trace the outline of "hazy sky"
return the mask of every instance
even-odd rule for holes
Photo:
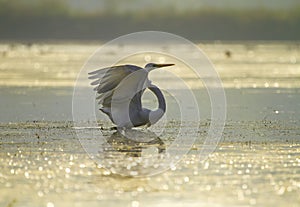
[[[105,40],[135,31],[152,30],[162,30],[168,32],[176,33],[185,37],[196,40],[269,40],[299,40],[300,35],[300,0],[179,0],[12,0],[0,0],[0,12],[2,12],[2,18],[0,18],[0,39],[58,39],[62,38],[67,39],[100,39]],[[231,7],[236,11],[223,11]],[[261,8],[275,10],[265,12]],[[201,11],[201,8],[209,8],[205,11]],[[214,10],[211,8],[219,8]]]
[[[92,10],[101,10],[110,9],[121,12],[134,10],[139,9],[156,8],[158,9],[172,7],[179,11],[203,8],[204,7],[227,8],[258,8],[281,9],[288,9],[300,5],[300,0],[220,0],[184,0],[186,1],[178,0],[128,0],[124,1],[112,0],[84,0],[86,1],[78,0],[67,0],[72,7],[77,9]]]

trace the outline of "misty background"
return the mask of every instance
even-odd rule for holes
[[[125,1],[109,0],[89,0],[85,1],[79,0],[0,0],[0,40],[56,40],[60,39],[65,40],[69,39],[74,40],[109,40],[128,33],[146,30],[156,30],[174,33],[195,41],[200,40],[300,40],[300,4],[299,0],[256,0],[252,1],[238,0],[225,0],[221,1],[211,0],[188,0],[184,1],[162,0],[154,0],[150,1],[142,0],[129,0]]]

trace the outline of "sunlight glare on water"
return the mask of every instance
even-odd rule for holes
[[[300,66],[300,45],[287,42],[264,43],[246,42],[228,43],[216,42],[199,44],[215,66],[226,89],[228,117],[222,139],[215,152],[209,155],[208,159],[199,162],[198,151],[202,146],[210,124],[210,102],[202,82],[195,78],[193,71],[178,59],[166,55],[149,53],[143,54],[136,54],[118,61],[143,66],[148,62],[175,63],[174,67],[164,69],[184,79],[200,101],[201,122],[183,125],[188,128],[190,124],[200,124],[199,134],[189,153],[185,155],[178,165],[171,165],[169,170],[155,176],[134,178],[139,160],[157,155],[172,143],[178,132],[180,125],[177,102],[165,92],[168,105],[166,135],[159,137],[163,142],[153,143],[147,147],[135,145],[126,148],[113,135],[111,131],[105,131],[104,136],[111,144],[102,155],[107,158],[104,164],[112,166],[108,169],[90,159],[80,144],[73,127],[71,112],[71,100],[73,87],[78,73],[87,59],[98,47],[97,43],[51,44],[35,44],[31,45],[0,43],[0,83],[1,91],[0,144],[0,206],[10,207],[25,206],[39,207],[82,206],[213,206],[262,206],[266,207],[281,206],[298,206],[300,202],[300,114],[299,110]],[[169,85],[175,88],[174,94],[184,92],[175,79],[166,79],[164,71],[158,70],[151,75],[151,79],[160,86]],[[113,60],[119,50],[135,50],[132,46],[120,45],[112,48],[104,55],[109,60]],[[131,172],[133,176],[121,176],[115,173],[119,168]],[[156,102],[151,99],[149,94],[145,94],[145,103],[150,106],[155,106]],[[111,127],[110,123],[101,119],[98,124],[102,127]],[[160,132],[161,125],[155,125],[150,128],[155,133]],[[186,48],[174,48],[170,46],[162,49],[167,51]],[[149,165],[156,162],[149,159]],[[211,77],[200,77],[207,80]],[[126,159],[128,163],[122,162]]]
[[[300,87],[299,77],[300,63],[300,50],[298,46],[291,43],[276,43],[262,44],[258,43],[234,44],[200,44],[199,46],[207,55],[211,60],[222,79],[223,84],[225,88],[254,88],[283,87],[287,88]],[[68,44],[64,45],[46,44],[41,44],[29,46],[21,45],[0,44],[1,61],[0,66],[0,86],[73,86],[75,80],[79,71],[89,56],[101,45],[93,44]],[[175,59],[157,54],[141,54],[130,57],[130,62],[142,66],[149,62],[153,62],[164,63]],[[193,88],[198,88],[203,86],[188,67],[181,63],[172,71],[184,78],[189,78]],[[132,46],[116,46],[107,52],[107,59],[114,60],[114,54],[121,50],[135,50]],[[186,52],[184,47],[168,48],[164,48],[166,53],[170,50],[180,50]],[[160,73],[153,73],[154,77]],[[204,79],[210,77],[200,77]],[[147,48],[147,45],[141,47]],[[178,63],[179,59],[174,61]]]

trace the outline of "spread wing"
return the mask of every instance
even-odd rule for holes
[[[123,79],[131,73],[137,70],[141,69],[143,69],[136,66],[130,65],[123,65],[119,66],[115,66],[107,68],[100,69],[89,73],[89,79],[97,79],[90,84],[92,85],[96,85],[95,89],[99,94],[104,93],[115,88]]]
[[[110,107],[110,104],[113,92],[113,89],[115,89],[123,79],[135,71],[141,69],[139,67],[131,65],[119,65],[121,66],[116,66],[100,69],[89,73],[89,79],[95,80],[90,84],[95,86],[94,90],[100,95],[96,98],[99,100],[99,104],[100,104],[104,107]]]
[[[149,83],[148,76],[148,72],[142,68],[132,65],[121,65],[97,70],[89,73],[89,79],[95,80],[90,84],[95,86],[94,90],[100,95],[97,98],[102,106],[100,109],[103,112],[108,115],[113,122],[118,125],[123,125],[119,123],[128,121],[129,113],[131,114],[138,111],[142,109],[141,101],[141,97],[144,90],[143,89],[145,83]],[[116,111],[113,113],[118,113],[118,120],[113,120],[111,108],[112,110],[112,101],[113,103],[113,109]],[[128,110],[129,105],[134,106],[134,112]],[[116,119],[115,115],[113,119]]]

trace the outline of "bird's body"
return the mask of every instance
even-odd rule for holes
[[[164,97],[160,89],[156,86],[152,84],[148,78],[148,74],[152,69],[174,65],[172,64],[159,64],[149,63],[143,68],[133,65],[123,65],[110,67],[97,70],[90,73],[89,79],[95,79],[90,85],[97,85],[94,89],[99,95],[97,98],[102,106],[100,110],[107,115],[114,124],[121,128],[131,128],[145,125],[149,126],[157,122],[164,114],[166,110],[166,106]],[[142,107],[142,96],[146,88],[150,89],[156,96],[158,100],[158,109],[152,111]]]

